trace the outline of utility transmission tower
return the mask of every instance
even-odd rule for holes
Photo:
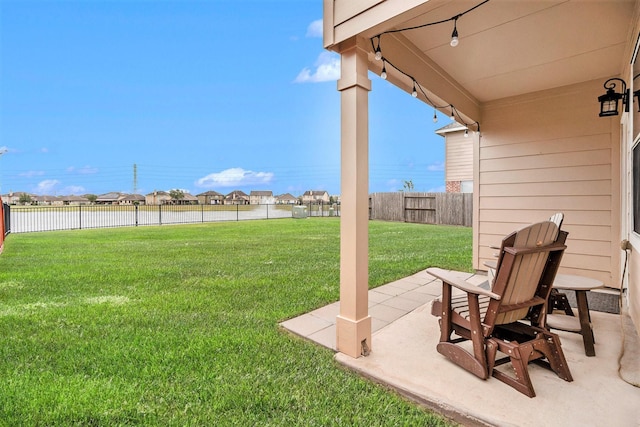
[[[133,166],[133,194],[137,194],[137,166],[135,163]]]

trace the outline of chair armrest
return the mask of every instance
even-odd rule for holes
[[[462,280],[451,271],[438,268],[427,268],[427,273],[441,280],[445,283],[449,284],[465,292],[489,297],[496,300],[500,300],[501,296],[493,292],[474,285]]]

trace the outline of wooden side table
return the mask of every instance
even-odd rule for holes
[[[578,312],[578,319],[573,315],[572,310],[565,311],[567,314],[547,314],[546,321],[548,327],[582,334],[586,356],[595,356],[594,342],[595,342],[589,311],[587,295],[588,291],[604,287],[604,283],[596,279],[573,275],[561,274],[557,274],[552,288],[559,290],[570,290],[575,292]],[[553,309],[549,304],[549,310]],[[571,311],[571,315],[566,315],[570,312]]]

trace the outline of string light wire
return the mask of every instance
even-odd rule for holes
[[[444,105],[438,105],[429,98],[421,84],[412,76],[399,68],[383,55],[381,45],[382,35],[413,30],[444,23],[454,21],[454,27],[450,44],[453,48],[459,44],[457,25],[458,19],[490,1],[491,0],[485,0],[480,3],[465,11],[449,18],[410,27],[385,31],[370,38],[375,59],[384,61],[380,78],[387,80],[388,74],[386,66],[388,65],[407,77],[412,80],[413,85],[412,96],[417,98],[419,90],[428,104],[434,108],[433,122],[437,122],[436,110],[440,110],[451,109],[450,119],[460,122],[466,127],[465,136],[468,136],[468,130],[469,126],[475,126],[478,133],[480,132],[480,126],[479,122],[469,123],[465,122],[453,104]]]

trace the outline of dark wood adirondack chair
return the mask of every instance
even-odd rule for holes
[[[429,267],[427,272],[443,281],[443,295],[432,304],[432,315],[439,317],[441,334],[436,350],[461,367],[483,379],[492,376],[504,382],[530,397],[535,397],[535,392],[529,376],[528,363],[534,360],[552,370],[562,379],[572,382],[572,377],[561,348],[559,337],[544,328],[548,297],[565,248],[566,233],[560,232],[554,222],[546,221],[522,228],[503,239],[498,256],[495,276],[491,286],[476,286],[462,280],[459,273]],[[513,365],[515,377],[495,367],[509,361]],[[460,343],[470,340],[472,344],[472,352],[467,351]],[[460,295],[453,295],[452,287],[464,292]],[[507,356],[497,360],[498,352]]]

